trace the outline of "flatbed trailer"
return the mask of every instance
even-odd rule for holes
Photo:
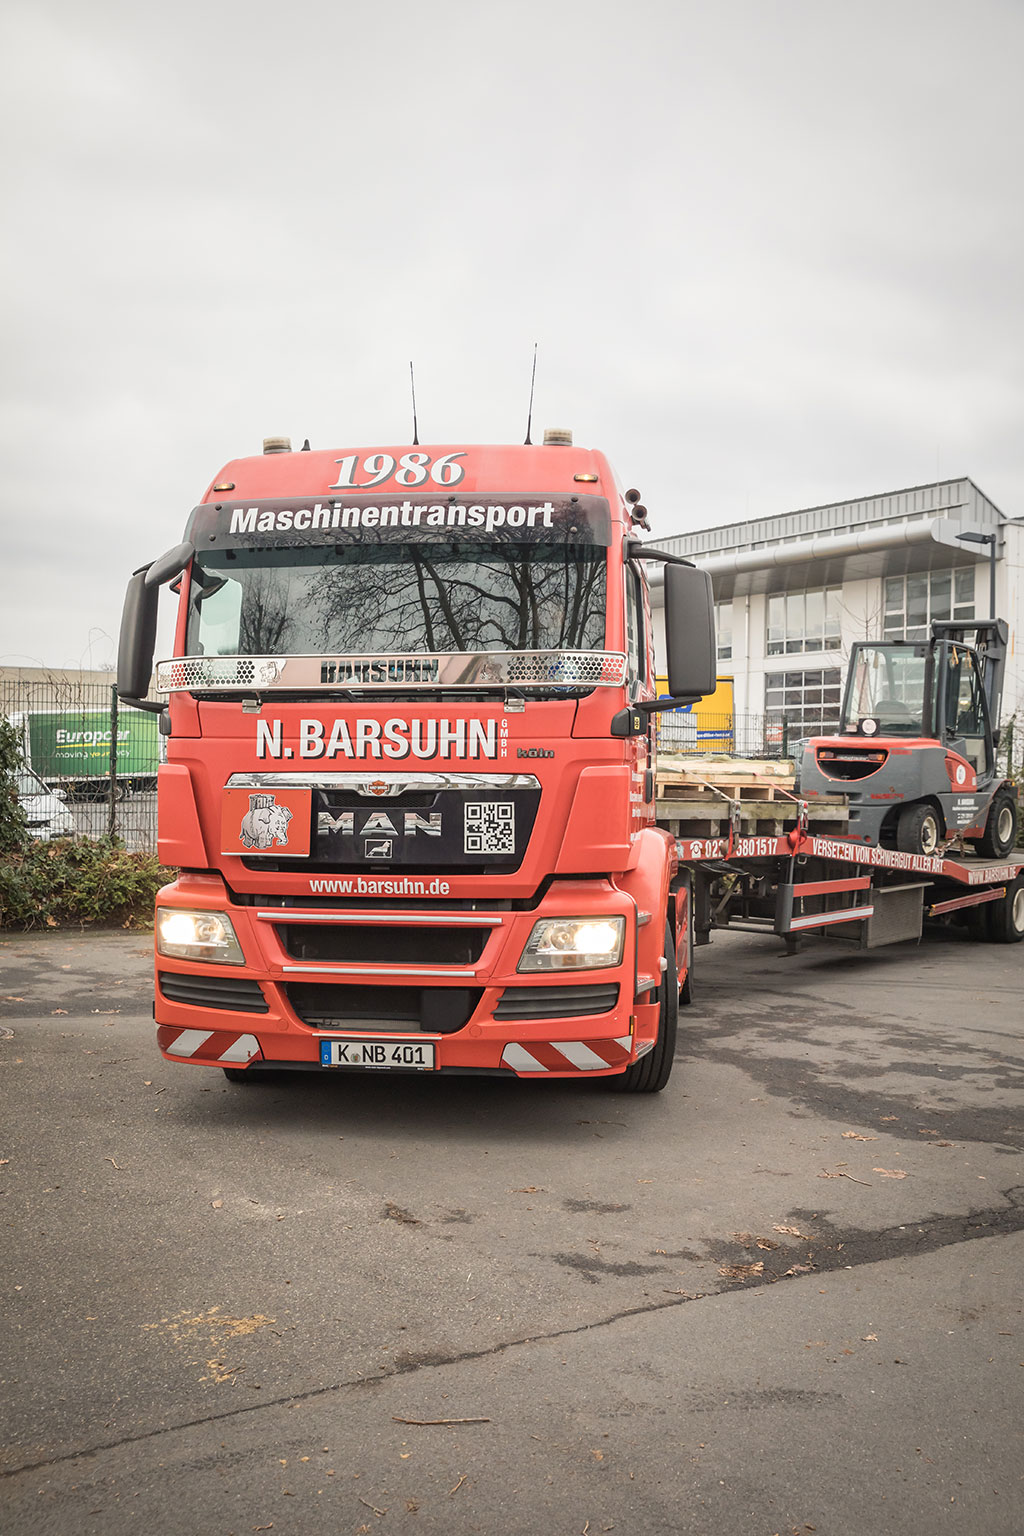
[[[846,833],[846,805],[842,795],[806,803],[778,774],[770,775],[749,764],[708,774],[675,763],[658,768],[656,819],[674,837],[681,867],[688,873],[694,945],[709,943],[715,927],[776,934],[792,953],[808,937],[838,939],[862,949],[920,938],[925,922],[966,929],[972,938],[992,942],[1018,942],[1024,939],[1024,849],[998,860],[975,857],[956,839],[933,855],[913,854],[853,840]]]

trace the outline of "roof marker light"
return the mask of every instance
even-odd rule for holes
[[[215,484],[213,488],[214,492],[226,492],[235,489],[235,482],[222,482]]]
[[[578,473],[573,476],[575,482],[590,483],[595,483],[600,479],[597,473]]]

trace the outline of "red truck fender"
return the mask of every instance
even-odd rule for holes
[[[671,928],[675,939],[677,931],[677,904],[670,891],[678,871],[678,856],[674,839],[660,828],[645,828],[636,835],[636,863],[627,873],[613,878],[613,885],[635,901],[638,913],[637,958],[638,978],[653,977],[660,983],[666,924]]]

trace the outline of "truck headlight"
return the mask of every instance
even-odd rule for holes
[[[159,954],[184,959],[232,965],[244,965],[244,957],[232,924],[227,916],[217,912],[174,908],[158,908],[156,915],[156,947]]]
[[[523,972],[562,969],[590,969],[616,966],[621,962],[625,933],[625,916],[598,918],[549,918],[535,924],[516,970]]]

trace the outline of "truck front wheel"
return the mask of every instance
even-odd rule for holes
[[[668,1082],[672,1069],[676,1044],[679,998],[679,987],[675,959],[675,947],[671,927],[666,924],[665,945],[665,958],[667,963],[658,992],[659,1009],[658,1032],[653,1049],[619,1075],[601,1079],[611,1091],[634,1093],[653,1093],[661,1091]]]

